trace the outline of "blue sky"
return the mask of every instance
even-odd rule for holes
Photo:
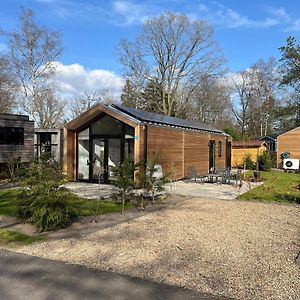
[[[165,11],[184,12],[194,19],[206,19],[215,29],[215,37],[224,52],[228,68],[232,73],[247,68],[261,58],[266,59],[272,56],[279,59],[280,55],[278,48],[285,44],[286,38],[291,34],[300,42],[300,1],[283,1],[269,0],[235,1],[231,0],[223,1],[216,1],[154,0],[150,1],[136,0],[72,0],[0,0],[0,28],[7,30],[13,30],[18,22],[18,15],[21,6],[33,9],[36,14],[36,19],[42,24],[51,29],[62,32],[64,47],[64,53],[60,60],[62,66],[78,66],[67,70],[69,74],[79,69],[89,77],[93,71],[94,81],[104,74],[119,77],[122,71],[116,56],[116,47],[122,38],[133,40],[145,20],[152,16],[156,16]],[[0,38],[0,51],[5,51],[5,41]],[[103,72],[95,74],[97,70]],[[115,80],[110,77],[111,83]],[[111,85],[107,84],[107,88]]]

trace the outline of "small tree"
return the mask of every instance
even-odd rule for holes
[[[258,160],[259,169],[263,171],[269,171],[272,167],[273,165],[271,156],[269,152],[264,151],[261,155],[258,156]]]
[[[153,152],[153,154],[150,160],[148,161],[146,169],[145,179],[144,186],[146,190],[150,192],[153,205],[155,201],[155,192],[160,192],[164,190],[164,186],[168,181],[168,175],[163,176],[163,173],[161,177],[156,177],[155,174],[158,170],[157,164],[159,157],[158,153],[157,152]]]
[[[142,163],[133,164],[133,163],[129,156],[126,156],[123,162],[118,165],[114,167],[112,167],[112,171],[116,177],[116,180],[114,181],[114,185],[119,188],[121,192],[122,202],[122,215],[125,207],[125,203],[126,199],[131,192],[134,186],[134,172],[141,164]]]
[[[27,175],[23,182],[23,193],[22,198],[18,203],[18,217],[23,220],[28,221],[34,224],[40,232],[61,228],[67,225],[76,214],[76,212],[69,202],[70,193],[60,186],[64,181],[60,165],[54,162],[39,160],[39,161],[31,163],[27,170]]]
[[[253,170],[254,168],[255,163],[254,162],[251,157],[251,154],[247,153],[246,152],[244,159],[244,163],[243,167],[248,170]]]

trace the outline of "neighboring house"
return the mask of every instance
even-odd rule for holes
[[[300,126],[282,134],[277,137],[277,167],[281,167],[282,165],[282,159],[281,155],[285,152],[289,153],[289,158],[294,159],[300,159]]]
[[[186,177],[191,167],[195,169],[198,174],[203,174],[213,169],[220,169],[230,165],[231,151],[231,137],[223,132],[208,125],[140,110],[114,105],[107,106],[98,104],[64,126],[64,170],[71,179],[78,180],[94,181],[101,175],[103,182],[109,182],[112,178],[111,167],[121,162],[125,155],[129,155],[135,162],[146,161],[150,159],[154,151],[159,154],[159,162],[162,166],[164,173],[173,172],[173,178],[178,179]]]
[[[63,158],[63,130],[61,129],[53,129],[35,128],[34,131],[34,156],[37,160],[38,159],[42,156],[41,155],[45,154],[49,157],[50,157],[59,162],[62,162]]]
[[[272,152],[273,153],[277,151],[277,135],[269,135],[265,136],[259,139],[260,141],[264,141],[267,145],[267,150],[268,152]]]
[[[7,114],[0,114],[0,165],[8,162],[12,159],[19,157],[21,162],[24,163],[30,162],[34,157],[34,121],[30,121],[28,116],[23,115]]]
[[[267,151],[267,144],[263,141],[257,140],[254,140],[250,141],[233,141],[232,144],[232,152],[231,165],[232,167],[236,167],[240,166],[244,164],[244,161],[247,156],[250,156],[253,162],[257,163],[257,157],[265,151]]]

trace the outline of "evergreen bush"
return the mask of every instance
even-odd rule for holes
[[[244,164],[242,166],[243,169],[244,167],[248,170],[253,170],[255,166],[255,164],[251,157],[251,155],[247,153],[246,155],[245,153]]]
[[[258,160],[259,170],[266,171],[270,171],[273,165],[272,158],[269,152],[265,151],[260,155],[258,156]]]
[[[20,219],[27,221],[35,225],[38,231],[40,232],[58,229],[67,225],[76,214],[68,199],[71,194],[61,186],[64,181],[61,169],[58,163],[51,161],[37,161],[30,164],[27,170],[27,175],[22,182],[23,188],[22,200],[19,201],[18,205],[17,214]]]

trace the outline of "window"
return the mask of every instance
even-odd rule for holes
[[[104,115],[104,116],[95,122],[91,124],[91,134],[108,135],[119,135],[123,134],[123,123],[120,121],[114,118],[107,115]]]
[[[0,144],[5,145],[24,145],[24,128],[18,127],[0,127]]]
[[[218,156],[221,157],[222,155],[222,143],[223,142],[219,141],[218,146]]]

